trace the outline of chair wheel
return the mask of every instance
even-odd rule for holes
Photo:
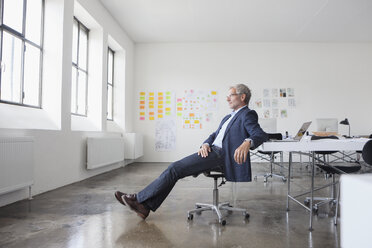
[[[225,224],[226,226],[226,220],[222,220],[221,224],[224,226]]]
[[[250,214],[248,213],[245,214],[245,219],[249,219],[250,218]]]
[[[188,216],[188,220],[193,220],[193,214],[189,214]]]
[[[310,200],[306,199],[308,200],[304,200],[304,204],[305,206],[309,206],[310,204]]]
[[[254,181],[257,181],[257,176],[255,176],[254,179]]]
[[[288,180],[286,178],[282,178],[282,181],[285,182]]]

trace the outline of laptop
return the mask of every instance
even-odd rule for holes
[[[303,123],[301,127],[294,138],[292,139],[276,140],[272,140],[270,141],[277,142],[299,142],[302,138],[311,124],[313,122],[311,121]]]

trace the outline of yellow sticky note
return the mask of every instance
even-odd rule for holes
[[[158,96],[162,96],[163,94],[163,92],[158,92]]]
[[[217,95],[217,92],[216,91],[212,91],[211,94],[213,95]]]
[[[158,105],[158,108],[161,109],[163,108],[163,105]]]
[[[166,112],[166,115],[169,116],[171,115],[171,112]]]
[[[171,111],[171,108],[165,108],[166,111]]]
[[[145,115],[145,112],[140,112],[140,115],[143,116]]]
[[[149,120],[155,120],[155,119],[152,115],[151,117],[150,115]]]
[[[196,124],[200,123],[199,120],[194,120],[194,124]]]
[[[150,96],[154,96],[154,92],[150,92],[149,94]]]
[[[154,108],[154,105],[149,105],[149,109],[150,107],[151,109]]]
[[[163,101],[158,101],[158,104],[163,104]]]
[[[164,115],[160,114],[159,113],[158,118],[163,118],[163,116]]]
[[[145,109],[145,106],[140,106],[140,109]]]
[[[145,95],[145,92],[140,92],[140,95],[143,96]]]
[[[149,97],[149,100],[152,101],[154,100],[154,97]]]
[[[185,120],[185,124],[190,124],[190,120]]]

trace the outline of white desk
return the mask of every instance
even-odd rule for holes
[[[310,217],[309,230],[312,231],[313,214],[313,210],[314,176],[315,158],[314,151],[351,151],[362,150],[364,145],[369,139],[364,138],[356,139],[339,139],[341,140],[328,139],[316,140],[312,141],[304,138],[310,138],[305,136],[302,141],[298,142],[266,142],[262,144],[262,148],[259,150],[268,151],[284,151],[289,152],[288,182],[287,205],[287,211],[289,211],[289,201],[290,199],[297,203],[306,209],[310,212]],[[312,178],[310,191],[300,195],[294,196],[290,195],[290,176],[292,160],[292,152],[311,152],[312,161],[311,168]],[[307,207],[296,199],[295,198],[306,194],[310,192],[310,205],[311,206]]]

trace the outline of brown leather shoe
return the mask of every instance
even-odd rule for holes
[[[115,195],[115,197],[119,202],[125,206],[125,204],[123,200],[123,196],[126,195],[126,194],[119,191],[116,191],[114,195]]]
[[[137,213],[138,217],[139,216],[144,220],[146,219],[149,214],[150,210],[149,210],[142,204],[137,201],[136,194],[125,194],[125,192],[122,198],[127,206],[129,206],[131,210],[132,210]]]

